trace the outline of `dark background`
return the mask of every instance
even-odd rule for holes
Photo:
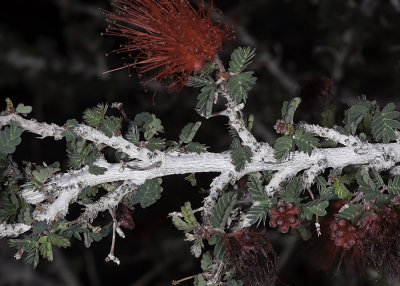
[[[226,64],[231,52],[238,46],[249,46],[257,48],[257,56],[249,69],[254,71],[259,81],[249,97],[245,112],[254,114],[256,119],[254,134],[258,139],[274,142],[273,124],[280,116],[281,102],[299,94],[301,83],[316,77],[325,76],[333,79],[335,101],[351,104],[363,95],[382,104],[389,102],[400,103],[400,1],[348,0],[215,0],[214,5],[223,11],[225,19],[234,25],[237,38],[224,44],[221,56]],[[121,66],[123,62],[116,54],[104,55],[119,45],[116,39],[100,35],[106,28],[104,17],[98,8],[110,9],[109,1],[59,0],[16,0],[3,3],[0,12],[0,79],[1,109],[5,108],[4,98],[9,97],[15,102],[33,106],[32,118],[63,125],[67,119],[76,118],[80,120],[83,111],[102,102],[123,102],[129,118],[142,111],[154,112],[163,122],[167,139],[176,139],[185,123],[201,120],[203,124],[196,139],[209,146],[211,151],[219,152],[227,149],[231,140],[226,131],[226,120],[217,118],[204,121],[193,111],[199,90],[186,87],[180,93],[168,94],[162,89],[158,91],[153,105],[151,87],[146,94],[136,77],[129,78],[125,70],[103,75],[104,71]],[[136,229],[126,232],[126,239],[117,239],[116,254],[121,260],[121,266],[103,262],[109,251],[110,237],[86,249],[81,242],[74,241],[72,247],[55,253],[55,261],[49,264],[43,260],[35,271],[28,265],[13,260],[13,251],[5,246],[5,239],[0,242],[0,285],[86,285],[97,286],[111,284],[138,286],[143,285],[169,285],[170,281],[201,272],[198,262],[189,253],[190,244],[183,241],[183,235],[173,227],[166,214],[178,210],[185,201],[190,200],[194,208],[200,206],[202,197],[201,189],[209,186],[212,175],[198,175],[199,186],[192,188],[182,175],[164,178],[164,194],[156,205],[135,212]],[[282,280],[293,285],[360,285],[366,282],[353,276],[347,276],[341,272],[335,277],[327,277],[304,259],[295,240],[289,236],[277,236],[272,233],[271,237],[281,255],[281,269],[285,270]],[[15,159],[40,163],[65,162],[65,141],[55,142],[49,139],[33,140],[34,136],[24,135],[24,142],[17,149]],[[312,95],[307,95],[296,119],[318,122],[322,108]],[[111,219],[105,213],[95,221],[101,224]]]

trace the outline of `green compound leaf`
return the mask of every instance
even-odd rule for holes
[[[360,186],[360,190],[365,194],[365,199],[368,200],[374,200],[378,197],[377,190],[377,186],[373,179],[370,176],[367,170],[365,169],[360,169],[360,170],[356,175],[357,182]]]
[[[349,199],[353,196],[352,195],[345,185],[339,181],[337,179],[333,185],[334,191],[335,189],[334,193],[338,196],[339,199]]]
[[[21,142],[21,137],[20,137],[23,131],[22,129],[18,127],[14,122],[10,126],[6,126],[0,133],[0,157],[4,157],[6,155],[11,154],[15,152],[16,148]]]
[[[184,206],[181,207],[181,212],[184,218],[185,222],[186,222],[191,225],[195,226],[198,225],[197,219],[195,217],[192,209],[191,206],[190,202],[185,202]]]
[[[293,123],[294,114],[301,102],[301,98],[297,97],[294,97],[290,102],[286,101],[283,104],[281,112],[282,114],[282,118],[288,123]]]
[[[15,192],[2,192],[0,195],[0,222],[2,222],[8,220],[11,222],[15,222],[17,218],[19,209],[21,208],[21,205],[19,200]]]
[[[400,118],[400,112],[395,111],[396,107],[394,103],[390,103],[384,107],[381,112],[376,112],[373,118],[372,125],[372,133],[374,138],[377,143],[381,141],[386,144],[393,140],[397,140],[397,137],[394,129],[400,129],[400,122],[394,119]]]
[[[98,188],[96,187],[86,187],[79,193],[78,198],[81,199],[85,199],[90,197],[94,197],[98,192]]]
[[[354,135],[356,132],[358,126],[363,120],[366,115],[373,111],[374,107],[374,105],[369,101],[364,100],[355,104],[349,109],[345,112],[345,118],[342,123],[345,123],[345,130],[349,132]]]
[[[103,120],[108,108],[108,104],[98,104],[97,107],[89,109],[89,108],[84,112],[83,119],[85,123],[91,126],[96,128],[99,127],[102,121]]]
[[[225,261],[226,255],[226,249],[222,242],[222,239],[220,235],[214,234],[216,235],[212,235],[208,241],[208,244],[211,245],[215,245],[213,253],[215,257],[219,258],[221,261]]]
[[[334,216],[337,218],[342,218],[352,221],[357,217],[360,212],[362,208],[362,206],[358,204],[354,205],[354,204],[347,207],[348,208],[343,208],[339,213]]]
[[[303,132],[305,131],[300,128],[296,130],[295,135],[295,143],[298,148],[303,152],[309,154],[307,155],[311,155],[313,148],[318,147],[320,146],[319,141],[319,139],[315,137],[315,134],[311,133],[305,133]]]
[[[131,125],[128,130],[128,131],[125,136],[125,139],[134,144],[138,144],[140,140],[140,133],[137,126],[133,125]]]
[[[19,114],[26,115],[32,112],[32,106],[25,106],[24,104],[20,103],[16,108],[16,112]]]
[[[188,144],[186,143],[190,143],[193,139],[194,137],[201,125],[201,122],[199,121],[195,123],[189,123],[183,128],[179,137],[182,142]]]
[[[53,255],[52,244],[48,236],[43,236],[39,239],[40,247],[39,245],[40,254],[49,261],[53,261]]]
[[[155,115],[147,112],[142,112],[144,113],[137,114],[134,119],[133,124],[139,128],[144,131],[144,137],[146,140],[150,140],[154,136],[164,132],[164,128],[162,124],[161,125],[161,120],[156,117]]]
[[[203,271],[207,271],[212,264],[213,257],[210,251],[206,251],[202,256],[201,261],[201,267]]]
[[[237,195],[232,192],[228,192],[230,193],[224,193],[219,199],[215,207],[212,215],[210,219],[212,225],[216,228],[223,228],[226,224],[230,214],[237,200]]]
[[[191,186],[193,187],[197,185],[197,181],[194,173],[192,173],[190,174],[184,178],[186,181],[190,182]]]
[[[204,248],[204,244],[202,238],[198,238],[194,240],[192,245],[190,249],[190,252],[197,258],[199,258],[200,257],[202,252],[202,248]]]
[[[241,140],[237,137],[233,137],[232,141],[230,145],[230,150],[232,150],[237,149],[242,147]]]
[[[156,178],[152,179],[148,179],[139,187],[138,191],[132,201],[132,204],[140,203],[141,207],[145,208],[155,203],[161,196],[163,189],[161,186],[162,180],[161,178]]]
[[[53,252],[52,245],[55,245],[59,247],[69,247],[70,245],[70,241],[66,238],[56,234],[51,234],[44,236],[40,237],[39,241],[38,241],[40,245],[39,248],[41,255],[45,258],[50,261],[53,261]]]
[[[107,168],[101,167],[94,164],[90,164],[92,165],[89,165],[89,169],[88,170],[90,174],[97,175],[103,175],[107,170]]]
[[[186,86],[199,87],[201,87],[213,84],[213,80],[211,78],[207,77],[206,78],[199,76],[190,76],[187,81]]]
[[[196,106],[196,109],[199,114],[206,117],[206,118],[210,117],[212,113],[214,100],[215,96],[215,88],[214,81],[212,81],[212,82],[206,85],[202,88],[200,93],[198,97],[197,96],[198,102]]]
[[[67,128],[72,128],[78,125],[80,123],[75,119],[69,119],[65,122],[67,123],[65,124]]]
[[[302,186],[302,179],[299,177],[294,177],[287,185],[285,189],[281,194],[281,198],[285,201],[287,202],[291,202],[297,204],[299,201],[299,197],[301,192]]]
[[[165,148],[166,142],[165,144],[165,139],[159,138],[152,138],[146,143],[145,147],[149,150],[153,152],[156,150],[163,150]]]
[[[329,186],[327,186],[327,182],[324,177],[320,176],[319,176],[316,178],[317,188],[319,192],[320,198],[326,200],[330,200],[334,198],[335,196],[332,191],[333,189],[333,187]]]
[[[105,119],[101,121],[100,127],[101,129],[107,137],[111,138],[113,136],[114,132],[120,130],[121,128],[121,119],[113,116],[109,116],[111,117],[106,117]]]
[[[67,142],[67,154],[69,159],[68,162],[70,167],[77,169],[86,164],[89,165],[95,162],[100,152],[91,144],[86,144],[86,140],[78,139],[76,140]]]
[[[249,91],[252,89],[256,82],[257,78],[253,76],[253,72],[245,72],[238,75],[231,76],[228,81],[228,87],[231,91],[233,100],[238,104],[242,102],[242,101],[246,102],[247,96]]]
[[[15,248],[19,250],[24,247],[24,252],[26,255],[25,262],[33,265],[33,268],[36,268],[39,262],[39,245],[38,241],[29,237],[22,239],[10,239],[8,242],[9,246]]]
[[[345,174],[347,175],[339,176],[338,176],[336,180],[333,184],[332,187],[334,188],[334,192],[338,197],[340,199],[350,199],[352,196],[351,192],[348,189],[345,185],[346,184],[351,184],[354,180],[354,176],[352,176]]]
[[[76,140],[76,134],[72,131],[68,129],[64,130],[61,134],[64,138],[65,137],[67,142],[70,142]]]
[[[293,146],[293,141],[292,137],[288,136],[283,136],[278,138],[277,138],[276,142],[274,146],[274,147],[276,151],[274,155],[274,157],[278,160],[283,160],[287,158]]]
[[[193,213],[190,202],[186,202],[181,208],[181,213],[184,219],[183,221],[179,216],[173,216],[172,219],[173,223],[178,229],[183,231],[186,233],[194,230],[199,223],[197,221]]]
[[[246,161],[250,163],[251,162],[252,152],[250,147],[246,146],[232,150],[231,155],[232,162],[235,167],[236,172],[237,171],[240,171],[244,169],[246,162]]]
[[[71,245],[69,240],[67,238],[60,235],[54,234],[52,234],[48,236],[53,246],[54,245],[58,247],[62,247],[65,248],[70,246]]]
[[[388,190],[389,194],[395,195],[396,196],[400,195],[400,176],[398,175],[393,178],[390,179],[388,183]]]
[[[199,154],[206,151],[208,147],[207,146],[197,142],[191,142],[184,147],[186,151],[190,153],[190,152],[194,152],[198,154]]]
[[[179,217],[177,216],[173,216],[172,219],[172,221],[176,228],[180,230],[185,232],[186,233],[194,230],[194,227],[191,225],[190,225],[184,221]]]
[[[235,49],[231,55],[231,60],[229,63],[229,69],[231,72],[240,73],[251,63],[255,55],[255,49],[253,49],[249,47],[245,47],[245,48],[240,47],[236,49]]]
[[[250,208],[246,216],[251,220],[251,224],[257,223],[257,227],[261,222],[265,225],[268,214],[269,209],[276,203],[276,198],[269,198],[265,193],[260,180],[256,174],[250,174],[248,184],[248,189],[250,193],[253,204]]]
[[[38,189],[40,189],[47,180],[54,174],[59,171],[60,171],[58,162],[57,162],[47,167],[44,167],[38,166],[37,169],[32,171],[32,182],[34,186]]]
[[[308,220],[312,220],[314,214],[320,216],[325,216],[327,213],[326,209],[329,205],[329,202],[325,200],[316,200],[311,202],[310,202],[303,205],[301,211],[300,216],[301,218],[305,218]]]

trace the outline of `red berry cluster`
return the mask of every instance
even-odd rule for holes
[[[340,219],[334,222],[330,226],[331,231],[330,238],[334,241],[336,246],[341,246],[345,249],[348,250],[352,247],[356,245],[357,242],[361,242],[362,235],[362,231],[353,225],[346,219]]]
[[[298,228],[300,225],[300,220],[296,217],[300,212],[300,208],[296,206],[292,203],[288,203],[280,202],[276,208],[272,208],[269,212],[271,219],[269,222],[269,225],[274,228],[279,227],[279,231],[283,233],[287,233],[289,231],[290,227],[294,228]]]

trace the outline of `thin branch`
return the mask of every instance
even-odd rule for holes
[[[94,203],[87,205],[83,214],[79,218],[74,221],[74,223],[78,223],[88,221],[92,221],[96,218],[98,213],[106,210],[110,208],[115,208],[127,194],[131,193],[135,194],[138,188],[137,186],[130,181],[125,181],[124,183],[112,192],[104,196]]]
[[[305,123],[301,123],[300,122],[299,127],[303,128],[306,132],[313,133],[321,137],[329,139],[339,143],[345,146],[356,148],[361,148],[363,147],[363,143],[359,138],[355,136],[342,134],[335,130],[317,125],[309,124]]]
[[[189,280],[193,279],[199,274],[195,274],[197,275],[194,275],[187,277],[177,280],[173,280],[171,284],[175,286],[176,285],[178,285],[183,282]]]
[[[212,213],[214,207],[216,203],[218,198],[222,191],[234,178],[233,172],[224,172],[213,180],[211,184],[211,189],[210,187],[209,195],[204,199],[203,206],[204,204],[202,216],[203,214],[203,221],[208,221],[209,217]]]
[[[143,147],[138,147],[132,143],[126,140],[121,136],[113,136],[110,138],[101,132],[89,126],[83,124],[79,124],[71,129],[76,135],[86,140],[91,141],[97,144],[103,144],[125,153],[132,158],[136,158],[145,161],[153,163],[157,161],[156,152],[154,153]],[[56,140],[61,140],[63,137],[62,133],[66,130],[66,127],[59,126],[55,124],[40,123],[33,119],[26,119],[16,114],[5,115],[0,117],[0,127],[14,122],[24,130],[42,136],[39,138],[52,137]]]
[[[112,217],[113,221],[113,228],[112,241],[111,245],[110,252],[108,255],[105,259],[106,262],[108,262],[112,261],[118,265],[120,265],[120,260],[114,254],[115,245],[116,233],[118,223],[115,212],[113,208],[109,207],[109,211]]]

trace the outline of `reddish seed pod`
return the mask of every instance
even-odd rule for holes
[[[288,222],[291,224],[295,223],[297,219],[292,215],[290,217],[289,215]]]
[[[349,249],[357,244],[358,239],[361,239],[361,232],[358,228],[351,224],[347,220],[343,219],[339,219],[337,222],[333,222],[330,226],[331,231],[330,236],[331,239],[334,240],[335,245],[339,247],[340,246],[347,250],[349,250]]]
[[[297,228],[300,226],[300,222],[296,216],[296,215],[300,213],[300,208],[296,206],[296,208],[293,203],[286,203],[280,202],[276,208],[272,208],[269,212],[271,219],[269,223],[270,227],[279,227],[279,231],[283,233],[288,232],[290,228]]]
[[[284,219],[280,217],[280,218],[276,221],[278,225],[283,225],[285,223]]]
[[[284,214],[286,212],[286,208],[283,206],[279,207],[278,206],[278,210],[277,208],[279,214]]]
[[[290,203],[290,202],[286,204],[286,208],[289,209],[289,210],[294,208],[294,207],[293,203]]]
[[[287,233],[289,231],[290,227],[289,223],[286,223],[280,227],[280,231],[283,233]]]

